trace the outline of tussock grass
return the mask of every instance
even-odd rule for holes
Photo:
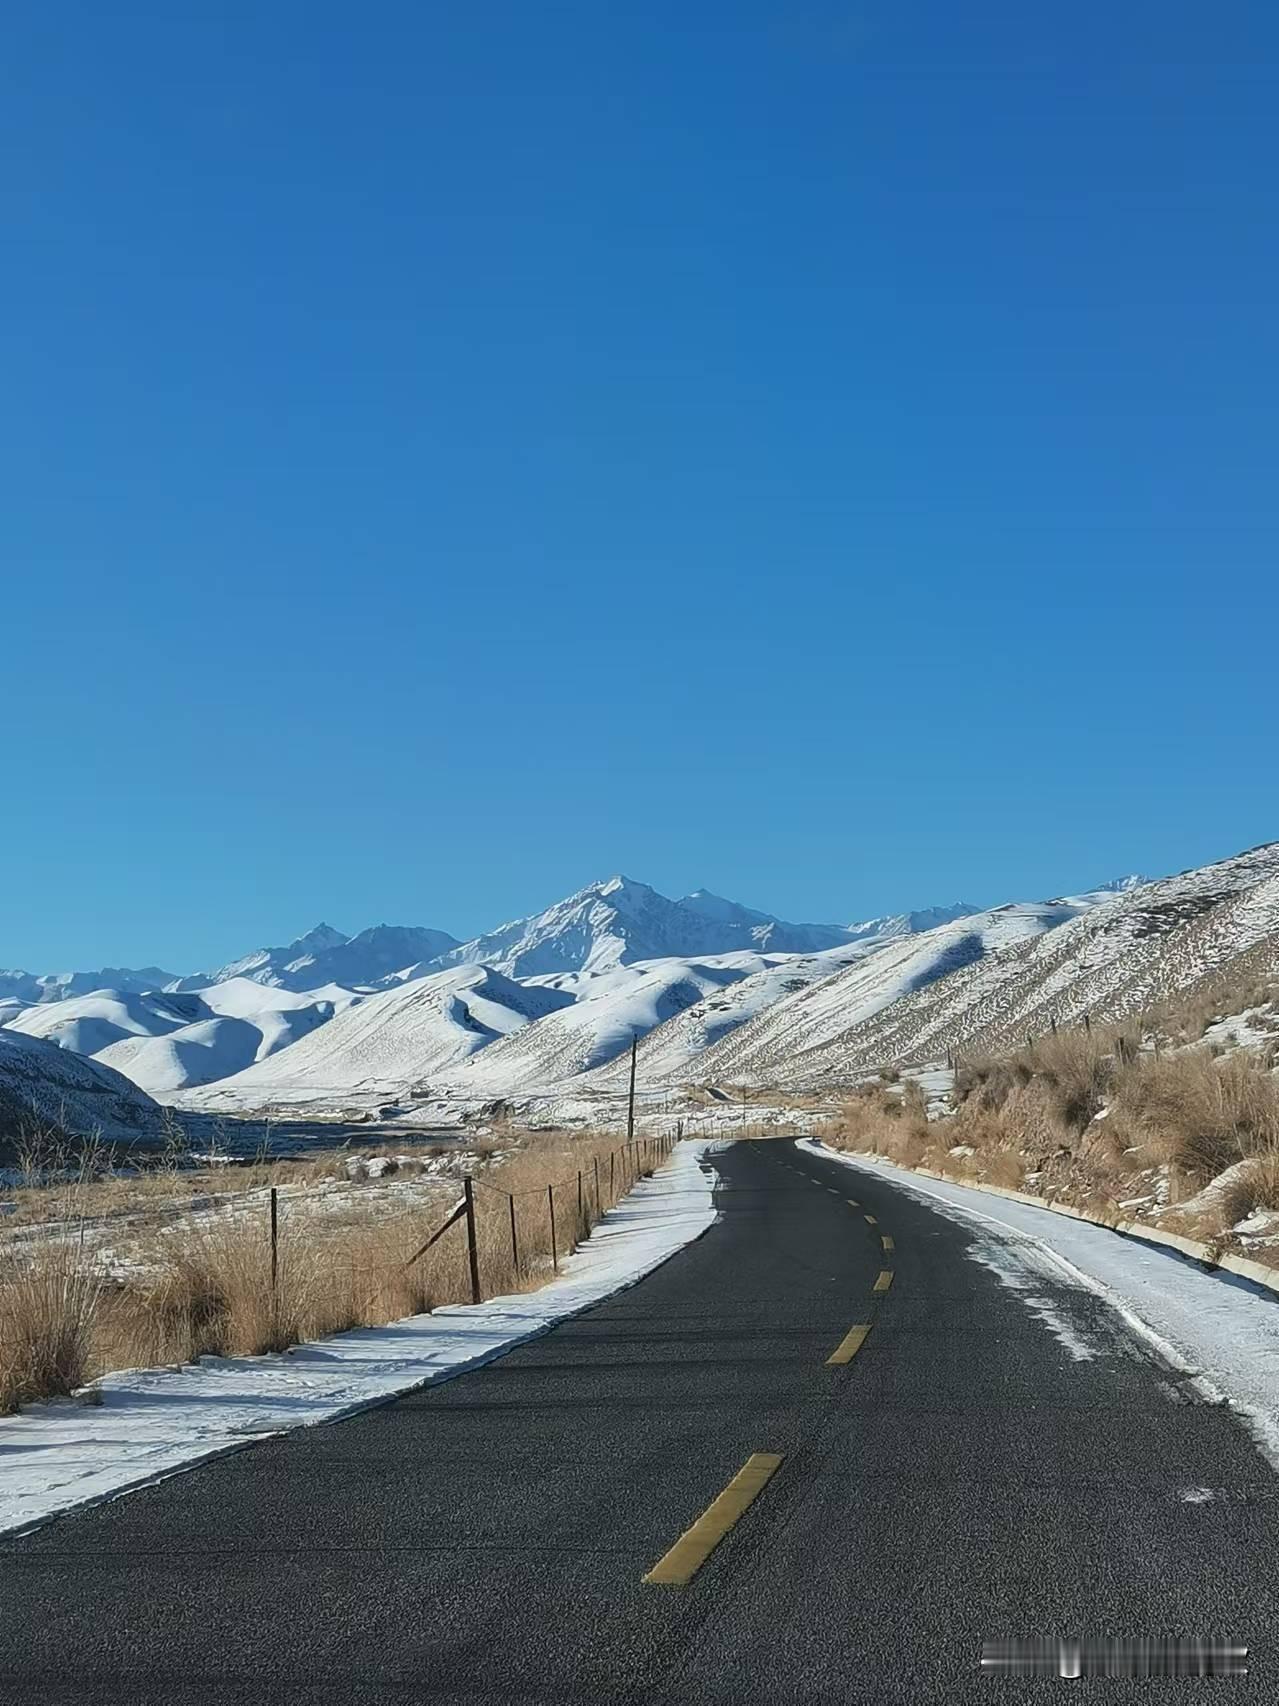
[[[1115,1086],[1114,1113],[1139,1140],[1147,1158],[1169,1165],[1183,1180],[1197,1186],[1218,1175],[1235,1162],[1263,1152],[1279,1152],[1279,1086],[1269,1071],[1245,1049],[1219,1058],[1200,1047],[1180,1054],[1141,1057],[1122,1075]]]

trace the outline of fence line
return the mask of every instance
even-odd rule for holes
[[[482,1302],[478,1233],[473,1194],[475,1186],[507,1199],[512,1260],[516,1273],[523,1273],[516,1207],[517,1198],[543,1191],[541,1184],[519,1187],[514,1191],[468,1174],[463,1177],[464,1195],[445,1220],[403,1266],[410,1267],[460,1219],[466,1221],[468,1262],[473,1302]],[[555,1191],[576,1187],[577,1220],[576,1235],[567,1242],[566,1255],[587,1236],[605,1211],[599,1188],[599,1153],[591,1157],[596,1186],[593,1196],[585,1191],[584,1168],[563,1180],[552,1181],[545,1186],[553,1272],[558,1272],[560,1252],[556,1213]],[[623,1191],[615,1195],[610,1191],[613,1207],[631,1186],[626,1183],[628,1168],[632,1184],[655,1170],[668,1157],[678,1139],[667,1134],[657,1138],[632,1138],[610,1153],[610,1182],[615,1178],[614,1160],[622,1158]]]

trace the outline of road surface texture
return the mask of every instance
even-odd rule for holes
[[[1092,1700],[1279,1700],[1276,1477],[1230,1412],[1192,1399],[1095,1296],[1041,1282],[1032,1306],[970,1252],[976,1235],[883,1181],[780,1141],[737,1144],[718,1155],[720,1222],[639,1285],[486,1367],[347,1421],[272,1439],[0,1546],[0,1700],[18,1703],[359,1702],[663,1702],[924,1702]],[[1251,1646],[1251,1675],[1217,1682],[1063,1680],[981,1675],[981,1643],[992,1638],[1146,1633],[1231,1635]],[[718,1506],[714,1503],[751,1459],[755,1467]]]

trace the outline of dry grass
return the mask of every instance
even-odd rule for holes
[[[1279,1206],[1279,1088],[1269,1047],[1242,1047],[1226,1052],[1201,1046],[1168,1051],[1168,1038],[1131,1025],[1064,1029],[1004,1055],[966,1061],[957,1072],[952,1115],[927,1123],[908,1086],[900,1101],[882,1079],[851,1098],[826,1140],[973,1182],[997,1184],[1071,1202],[1109,1220],[1131,1217],[1133,1203],[1168,1206],[1170,1221],[1195,1236],[1221,1239],[1256,1207]],[[1183,1026],[1188,1032],[1221,1019],[1221,989],[1190,1004]],[[1266,993],[1266,982],[1228,990],[1229,1001]],[[1203,1189],[1229,1169],[1232,1175],[1219,1192]]]
[[[1125,1071],[1115,1086],[1114,1115],[1151,1161],[1168,1165],[1181,1181],[1197,1188],[1239,1160],[1262,1153],[1279,1151],[1279,1086],[1270,1072],[1245,1049],[1218,1058],[1202,1048],[1175,1055],[1143,1056]]]
[[[202,1355],[242,1355],[273,1351],[359,1325],[377,1325],[472,1296],[465,1225],[454,1224],[426,1254],[413,1259],[461,1193],[458,1181],[431,1176],[399,1193],[393,1204],[354,1190],[336,1215],[308,1213],[305,1193],[282,1198],[273,1285],[267,1183],[350,1177],[345,1157],[336,1173],[330,1156],[308,1164],[273,1164],[247,1176],[243,1188],[261,1193],[256,1199],[239,1195],[230,1213],[145,1222],[133,1245],[133,1276],[124,1283],[108,1282],[77,1229],[89,1223],[85,1207],[101,1200],[90,1169],[61,1184],[44,1217],[61,1221],[58,1236],[12,1239],[0,1244],[0,1413],[32,1398],[65,1394],[109,1368],[190,1361]],[[667,1146],[645,1139],[626,1149],[617,1139],[524,1134],[510,1148],[471,1155],[481,1286],[485,1297],[535,1288],[551,1276],[557,1263],[586,1237],[600,1216],[664,1158]],[[515,1204],[515,1244],[511,1234],[511,1199]]]
[[[42,1247],[30,1257],[17,1262],[9,1253],[0,1254],[0,1415],[15,1409],[23,1402],[45,1397],[69,1395],[88,1379],[102,1282],[76,1244],[60,1242]]]

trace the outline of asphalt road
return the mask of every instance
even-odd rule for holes
[[[1060,1326],[1057,1332],[969,1251],[973,1234],[884,1181],[777,1141],[738,1145],[719,1156],[721,1221],[641,1284],[482,1369],[340,1424],[296,1431],[0,1546],[0,1700],[26,1703],[341,1702],[757,1702],[761,1703],[1039,1701],[1068,1686],[1087,1700],[1279,1699],[1276,1478],[1229,1412],[1189,1398],[1093,1296],[1038,1287]],[[1217,1682],[1014,1679],[979,1674],[981,1644],[988,1637],[1148,1633],[1230,1634],[1252,1647],[1251,1675]],[[780,1457],[781,1465],[684,1586],[643,1581],[755,1453]],[[846,1364],[826,1361],[857,1324],[871,1329]],[[1061,1338],[1061,1322],[1095,1351],[1080,1361]]]

